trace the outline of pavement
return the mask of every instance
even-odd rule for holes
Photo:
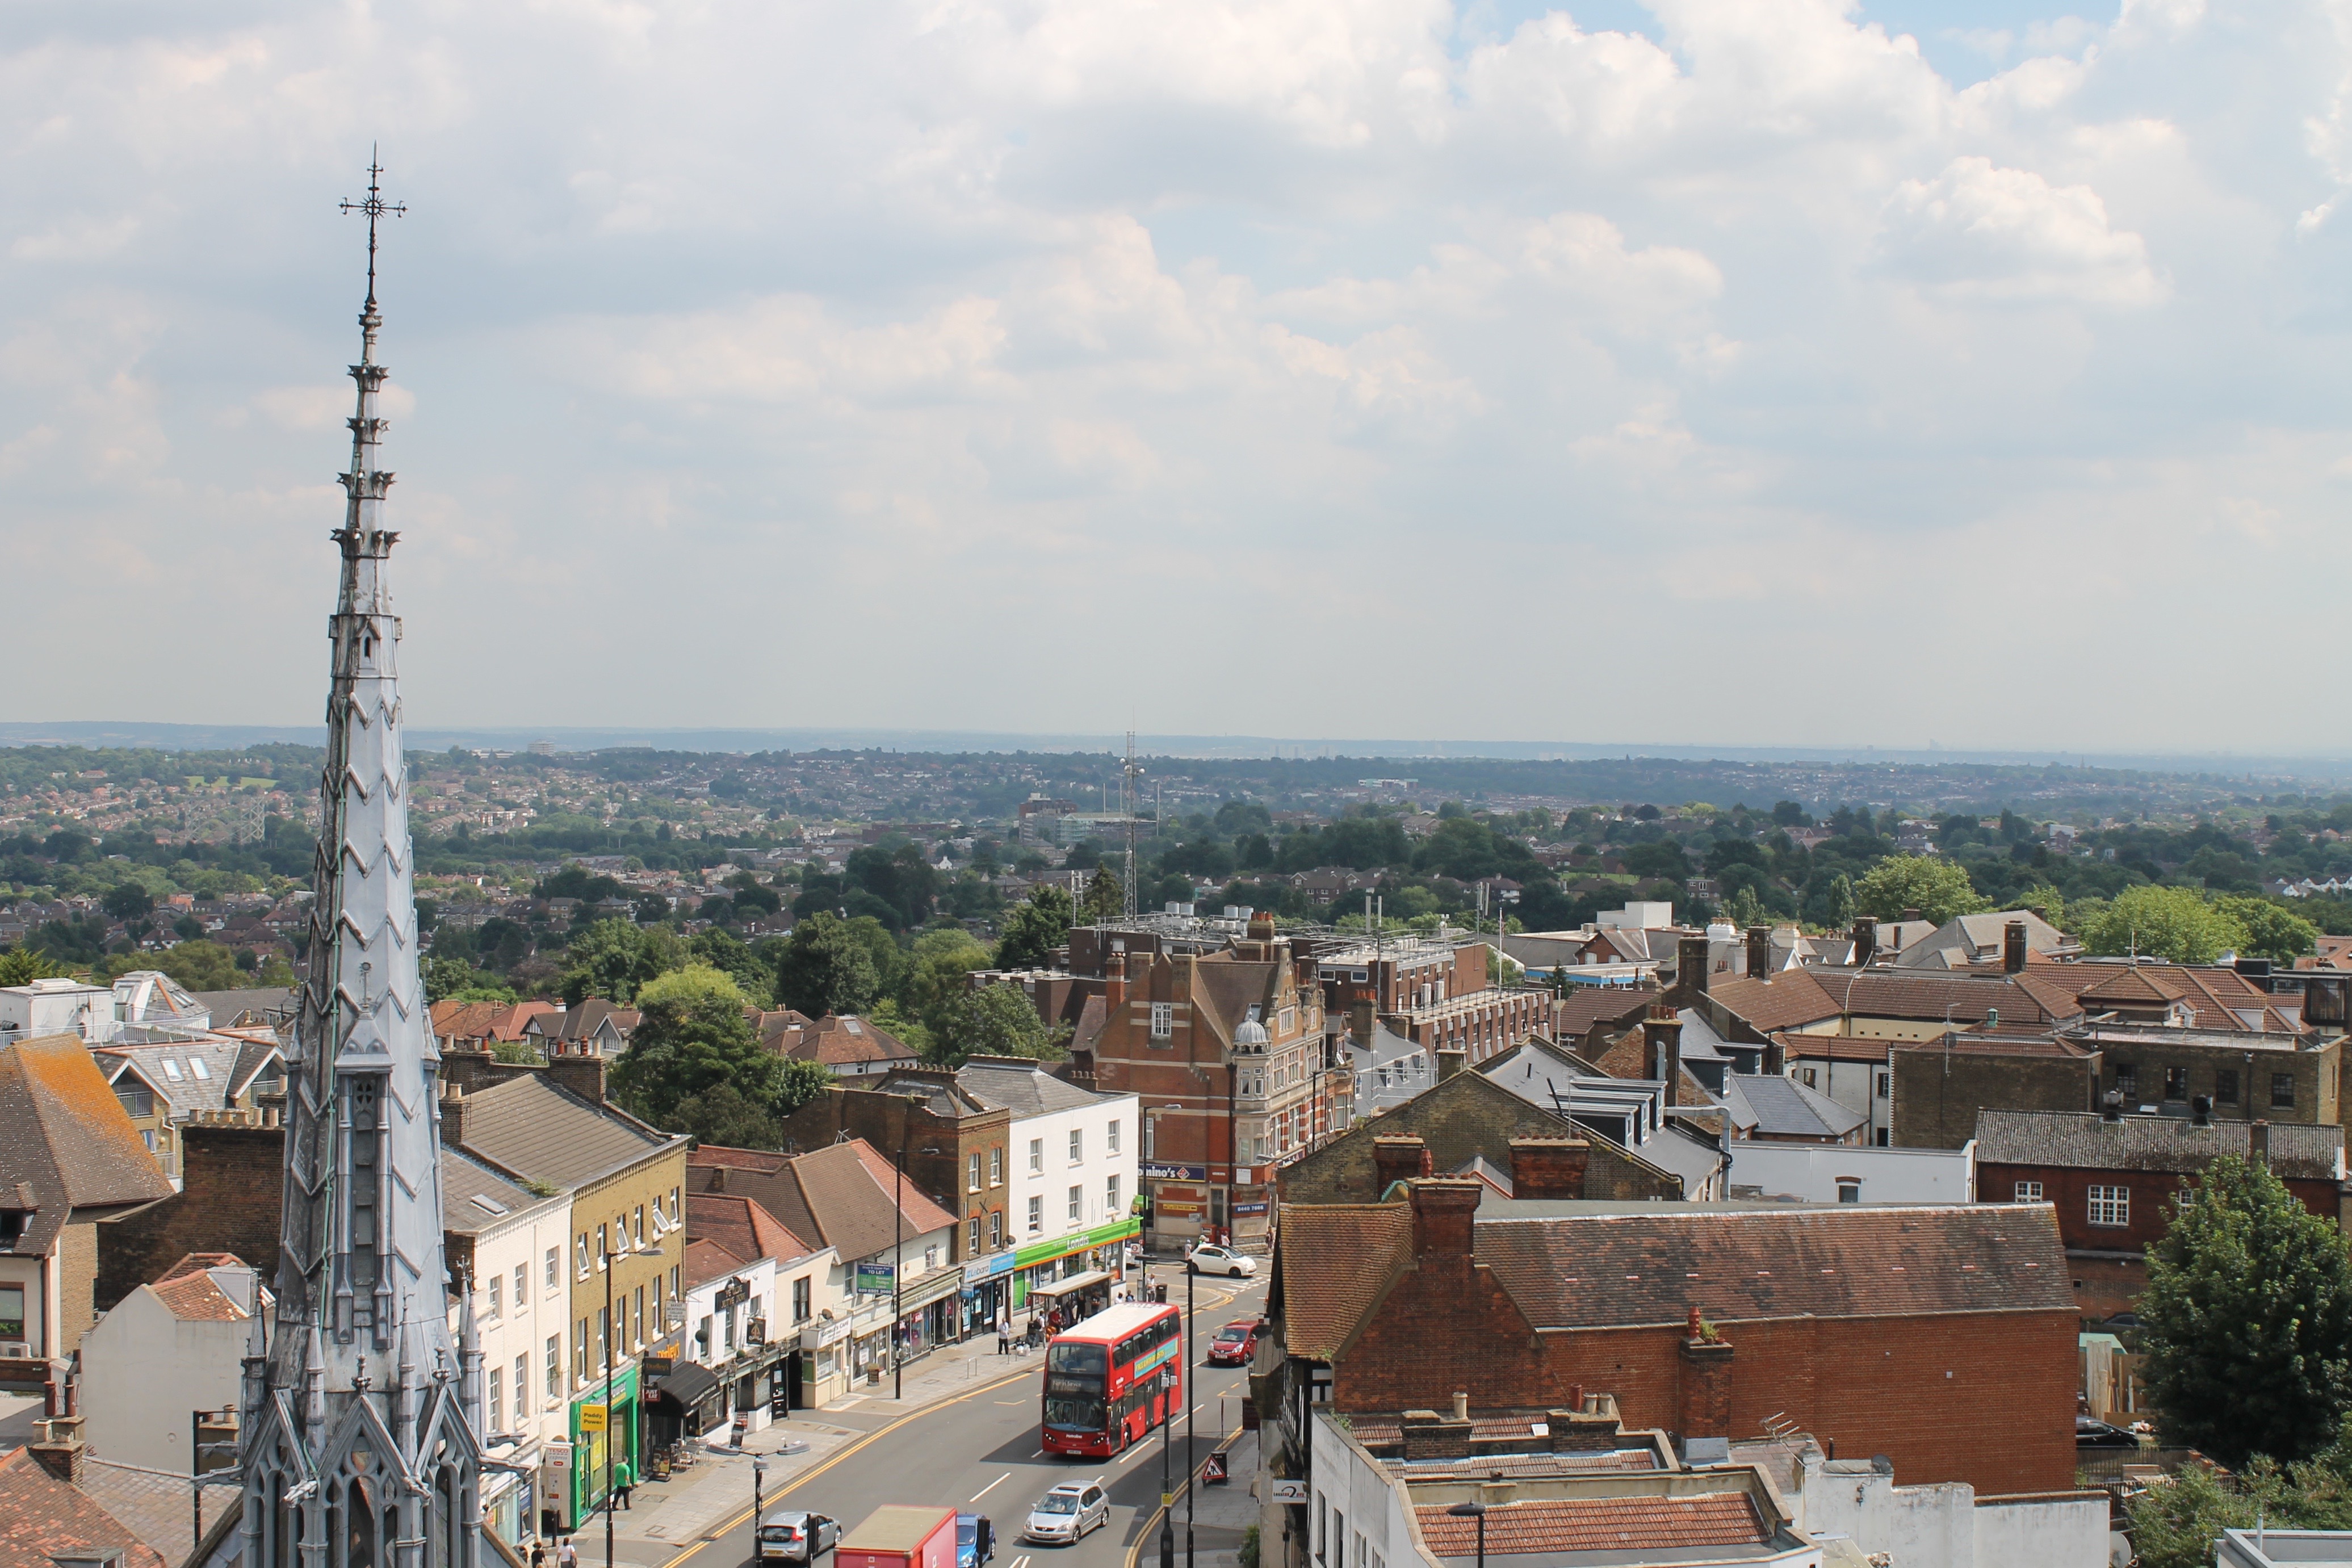
[[[1002,1471],[968,1499],[960,1475],[944,1500],[995,1512],[1003,1540],[996,1568],[1034,1568],[1013,1537],[1031,1498],[1015,1487],[990,1495],[1022,1468],[1063,1466],[1034,1453],[1043,1353],[999,1357],[993,1334],[937,1350],[905,1369],[903,1396],[896,1396],[887,1375],[878,1388],[863,1386],[817,1410],[794,1413],[748,1436],[742,1451],[698,1446],[695,1465],[666,1480],[643,1479],[634,1489],[631,1508],[613,1514],[612,1563],[664,1568],[693,1557],[696,1568],[721,1568],[749,1561],[755,1461],[765,1461],[759,1489],[764,1506],[790,1505],[831,1513],[854,1527],[876,1500],[926,1500],[938,1481],[980,1455]],[[1247,1479],[1255,1473],[1255,1453],[1228,1486],[1200,1488],[1196,1548],[1220,1554],[1197,1565],[1231,1568],[1243,1528],[1256,1519]],[[1243,1380],[1196,1366],[1198,1459],[1238,1423]],[[1202,1348],[1244,1290],[1254,1310],[1263,1298],[1259,1281],[1197,1281],[1197,1330]],[[1082,1547],[1058,1549],[1052,1555],[1120,1560],[1146,1509],[1157,1519],[1157,1468],[1134,1495],[1116,1555]],[[598,1517],[573,1537],[583,1565],[604,1563],[604,1521]],[[1182,1303],[1182,1272],[1156,1260],[1149,1278],[1170,1282],[1171,1303]],[[1148,1449],[1140,1445],[1121,1466],[1139,1479]]]

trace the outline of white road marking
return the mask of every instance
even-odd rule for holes
[[[1006,1479],[1010,1479],[1012,1472],[1006,1472],[971,1496],[969,1500],[976,1502],[988,1492]]]
[[[1034,1451],[1030,1458],[1033,1459],[1043,1456],[1044,1452],[1042,1448]]]

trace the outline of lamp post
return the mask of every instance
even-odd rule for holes
[[[754,1557],[758,1555],[759,1543],[758,1537],[763,1509],[763,1481],[767,1467],[765,1458],[755,1457],[753,1466],[755,1490],[755,1503],[753,1518],[754,1532]]]
[[[605,1278],[604,1366],[602,1407],[604,1413],[604,1489],[603,1507],[605,1521],[605,1568],[613,1568],[614,1554],[614,1510],[616,1496],[614,1488],[615,1436],[612,1394],[615,1373],[615,1351],[619,1328],[614,1317],[613,1277],[617,1261],[625,1258],[662,1255],[663,1246],[659,1241],[649,1246],[626,1245],[626,1231],[623,1231],[624,1247],[618,1253],[604,1248],[600,1258]]]
[[[1185,1541],[1185,1568],[1194,1568],[1194,1525],[1196,1518],[1195,1471],[1196,1464],[1193,1447],[1194,1405],[1192,1379],[1195,1366],[1193,1359],[1193,1322],[1197,1270],[1188,1266],[1183,1338],[1183,1388],[1186,1400],[1187,1468],[1185,1488],[1187,1509]]]
[[[1475,1500],[1451,1506],[1447,1510],[1450,1516],[1475,1518],[1476,1529],[1475,1568],[1485,1568],[1485,1517],[1487,1510],[1486,1506]]]
[[[1174,1568],[1174,1537],[1172,1517],[1173,1494],[1170,1468],[1171,1459],[1173,1415],[1167,1380],[1168,1374],[1162,1372],[1162,1499],[1160,1562],[1160,1568]]]

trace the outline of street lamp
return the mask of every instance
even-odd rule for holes
[[[1185,1537],[1185,1568],[1194,1568],[1194,1525],[1196,1518],[1195,1472],[1196,1465],[1193,1447],[1194,1422],[1193,1376],[1195,1368],[1192,1352],[1195,1290],[1198,1270],[1188,1265],[1186,1271],[1187,1283],[1183,1335],[1183,1388],[1186,1399],[1187,1462],[1186,1483],[1187,1521]]]
[[[758,1556],[758,1534],[761,1525],[763,1508],[763,1480],[768,1468],[764,1457],[755,1457],[753,1466],[755,1490],[755,1503],[753,1518],[754,1532],[754,1556]]]
[[[613,1568],[614,1551],[614,1508],[616,1498],[614,1483],[615,1436],[612,1395],[615,1373],[614,1353],[619,1328],[614,1317],[613,1279],[616,1262],[625,1258],[662,1255],[663,1243],[627,1244],[627,1232],[622,1229],[625,1245],[619,1252],[603,1249],[599,1257],[605,1280],[604,1367],[602,1405],[604,1414],[604,1485],[603,1510],[605,1519],[605,1568]]]
[[[1446,1511],[1451,1516],[1474,1518],[1476,1522],[1476,1568],[1485,1568],[1485,1517],[1487,1511],[1486,1505],[1476,1500],[1470,1500],[1451,1506]]]
[[[1172,1517],[1173,1494],[1170,1471],[1172,1444],[1173,1413],[1169,1396],[1168,1372],[1162,1371],[1162,1500],[1160,1550],[1160,1568],[1174,1568],[1174,1539]],[[1190,1371],[1188,1367],[1182,1370],[1188,1375]]]

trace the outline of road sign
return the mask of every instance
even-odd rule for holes
[[[607,1432],[607,1407],[601,1404],[584,1404],[578,1408],[578,1428],[583,1434]]]
[[[1204,1484],[1225,1483],[1230,1479],[1225,1454],[1221,1451],[1213,1451],[1207,1458],[1202,1470],[1202,1480]]]

